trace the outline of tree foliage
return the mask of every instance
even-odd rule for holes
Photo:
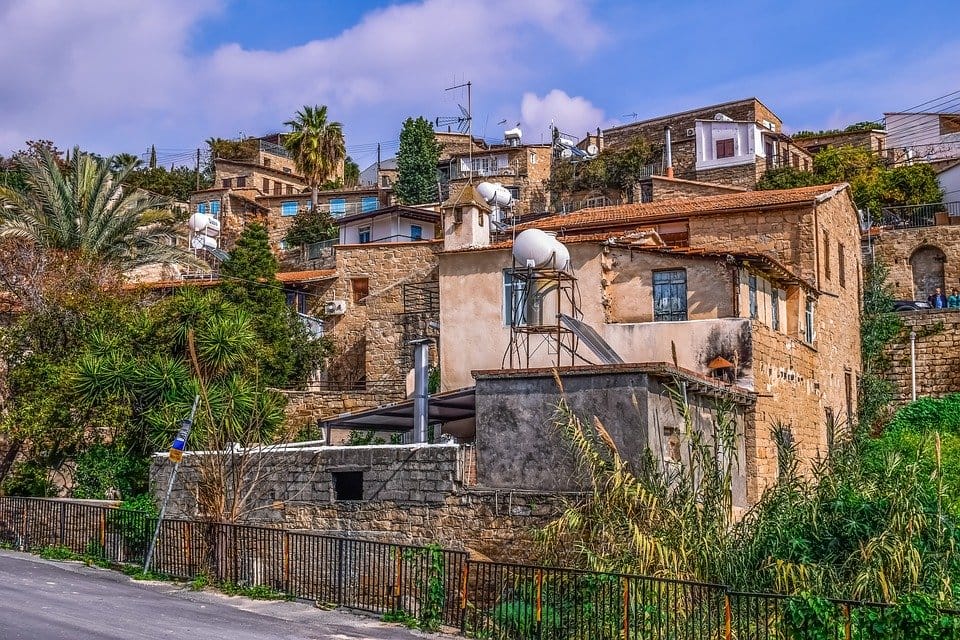
[[[312,208],[316,208],[318,200],[318,191],[321,184],[337,176],[338,169],[346,155],[342,124],[335,121],[328,121],[327,105],[313,106],[307,105],[297,112],[296,117],[285,123],[292,131],[284,136],[283,145],[290,153],[300,173],[306,180],[312,191]]]
[[[437,140],[431,124],[423,117],[414,118],[408,117],[404,122],[399,137],[399,145],[397,155],[398,178],[394,186],[394,191],[400,203],[406,205],[415,205],[433,202],[438,200],[437,183],[438,177],[437,166],[442,146]]]
[[[45,149],[36,156],[22,156],[17,159],[24,174],[25,186],[21,191],[0,187],[0,236],[21,239],[50,250],[73,251],[103,264],[123,269],[156,263],[195,262],[190,255],[174,246],[173,215],[166,200],[124,187],[123,182],[132,168],[128,165],[116,172],[112,171],[110,159],[96,158],[75,148],[68,168],[61,167],[53,153]]]
[[[296,246],[320,242],[336,238],[339,234],[339,228],[335,220],[329,212],[319,209],[298,213],[295,217],[293,223],[285,235],[284,240],[288,246]]]
[[[853,146],[823,148],[814,158],[813,171],[809,172],[787,167],[767,171],[758,182],[758,189],[775,189],[843,182],[850,183],[851,194],[857,206],[878,212],[885,207],[942,202],[943,194],[938,183],[935,171],[930,165],[921,163],[891,167],[887,167],[884,160],[865,148]]]
[[[197,188],[197,174],[195,170],[188,167],[181,166],[169,170],[163,167],[150,168],[138,167],[127,173],[123,183],[129,186],[142,189],[179,202],[186,202]],[[200,174],[199,189],[209,188],[213,182],[208,175]]]
[[[350,188],[358,186],[360,178],[360,169],[356,162],[349,156],[347,156],[344,162],[344,173],[343,180],[344,186]]]
[[[619,193],[621,198],[629,200],[633,195],[633,189],[637,182],[649,175],[649,166],[660,152],[649,144],[645,139],[637,137],[624,147],[603,149],[594,159],[578,162],[560,161],[554,162],[546,187],[556,201],[562,200],[564,194],[583,191],[594,193],[612,191]]]
[[[303,382],[318,369],[329,348],[326,340],[310,340],[305,329],[286,301],[282,286],[276,279],[277,260],[270,249],[266,229],[260,224],[251,224],[244,229],[229,257],[221,266],[222,289],[225,299],[250,313],[252,326],[261,340],[257,357],[260,363],[262,380],[267,385],[284,386],[293,382]]]

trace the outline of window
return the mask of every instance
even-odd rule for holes
[[[285,201],[281,203],[281,216],[296,216],[298,207],[296,201]]]
[[[345,199],[331,199],[329,202],[330,213],[333,214],[341,214],[341,215],[346,213],[346,203]]]
[[[779,304],[780,298],[778,289],[774,288],[771,293],[771,329],[779,331],[780,329],[780,323]]]
[[[653,274],[654,321],[687,321],[687,302],[686,273],[685,269],[654,271]]]
[[[333,487],[336,501],[358,501],[363,500],[363,471],[343,471],[341,472],[332,472]]]
[[[755,275],[751,274],[748,277],[749,308],[750,319],[758,319],[757,280]]]
[[[361,212],[366,212],[375,211],[379,205],[379,201],[377,196],[369,196],[367,197],[363,197],[361,203]]]
[[[283,184],[278,181],[274,181],[274,187],[273,194],[276,195],[282,195],[283,193]]]
[[[210,214],[214,216],[218,216],[220,212],[220,206],[221,204],[219,200],[214,200],[209,202],[209,208]]]
[[[371,242],[371,226],[365,226],[358,229],[358,242],[362,244]]]
[[[505,187],[510,193],[513,200],[515,201],[519,200],[520,196],[520,187],[516,186],[509,186]]]
[[[360,277],[356,278],[351,278],[351,286],[352,300],[354,304],[365,304],[366,299],[369,294],[369,279],[365,277]]]
[[[853,412],[854,408],[853,395],[853,380],[852,371],[846,370],[844,375],[845,389],[845,397],[847,420],[849,424],[853,424],[854,417]]]
[[[266,167],[270,167],[271,165],[271,160],[268,158],[264,157],[263,160],[263,166]]]
[[[823,233],[823,248],[824,270],[824,278],[829,281],[831,277],[830,242],[828,231],[824,230]]]
[[[805,314],[805,332],[804,339],[809,344],[813,344],[816,334],[814,327],[815,316],[814,315],[814,301],[809,299],[806,301]]]
[[[732,157],[735,155],[734,150],[734,139],[730,139],[720,140],[716,141],[716,158],[718,159]]]
[[[246,178],[245,176],[241,176],[236,178],[236,186],[239,188],[245,188],[246,186]]]
[[[388,188],[392,185],[391,184],[389,176],[385,175],[381,176],[381,187],[384,188]]]
[[[208,212],[208,204],[205,202],[198,202],[196,208],[196,212],[199,213],[204,213],[204,214]]]
[[[522,280],[515,280],[510,270],[503,270],[503,323],[507,326],[525,326],[527,323],[525,304],[525,292],[526,282]]]
[[[410,230],[410,240],[422,240],[422,227],[419,225],[411,225]]]
[[[795,153],[791,153],[791,167],[799,169],[800,164],[800,160],[799,155]]]
[[[262,181],[262,191],[267,194],[269,194],[270,190],[270,179],[268,178],[263,178]]]
[[[307,314],[307,309],[306,296],[304,292],[292,290],[286,290],[286,298],[287,304],[297,312]]]
[[[285,194],[287,195],[291,195],[295,192],[294,191],[293,185],[288,184],[286,185],[285,186]]]
[[[222,187],[225,188],[231,188],[233,184],[233,179],[231,178],[226,178],[221,181]]]
[[[842,243],[838,243],[838,279],[841,287],[845,288],[846,284],[845,263],[845,248]]]

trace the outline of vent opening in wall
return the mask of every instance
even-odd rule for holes
[[[334,492],[336,501],[358,501],[363,499],[363,471],[345,471],[343,472],[332,472]]]

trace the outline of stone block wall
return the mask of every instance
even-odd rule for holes
[[[504,561],[533,560],[534,531],[559,515],[567,495],[472,487],[464,482],[464,469],[470,465],[471,449],[452,445],[385,445],[358,447],[326,447],[284,452],[261,452],[262,459],[249,467],[259,469],[259,480],[241,522],[277,526],[394,543],[421,544],[436,542],[453,549],[468,549],[483,557]],[[170,517],[196,517],[197,454],[186,455],[168,510]],[[333,473],[362,471],[363,475],[363,500],[336,500]],[[171,467],[164,457],[156,457],[150,472],[154,492],[166,488]]]
[[[888,282],[892,287],[894,296],[899,299],[926,299],[929,292],[919,289],[915,284],[914,271],[910,261],[917,250],[927,247],[934,247],[943,253],[942,271],[945,288],[948,292],[955,287],[960,289],[960,225],[939,225],[935,226],[896,230],[881,230],[872,240],[874,260],[883,264],[889,271]]]
[[[745,188],[733,186],[729,184],[718,184],[673,178],[668,178],[664,176],[652,176],[640,182],[639,186],[641,191],[641,202],[655,202],[665,200],[687,198],[711,195],[719,195],[747,190]]]
[[[912,377],[910,347],[910,331],[917,333],[915,346],[917,397],[938,397],[960,391],[960,311],[924,311],[899,313],[904,328],[896,341],[888,347],[886,353],[890,360],[890,368],[884,375],[895,384],[895,403],[898,407],[912,400]]]

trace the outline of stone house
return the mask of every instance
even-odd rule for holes
[[[822,150],[829,147],[855,146],[865,148],[878,157],[886,157],[892,160],[898,159],[894,154],[895,149],[886,149],[886,131],[882,129],[865,129],[867,130],[825,132],[813,133],[800,136],[794,135],[793,141],[809,153],[815,155]]]
[[[665,131],[669,127],[671,138],[672,170],[664,164],[659,171],[666,175],[693,181],[737,186],[753,189],[761,176],[769,169],[787,165],[806,170],[812,166],[811,155],[784,134],[781,119],[755,97],[703,107],[606,129],[602,132],[605,148],[617,148],[629,145],[633,139],[642,138],[655,147],[664,147]]]
[[[791,427],[807,465],[829,445],[833,421],[842,422],[856,412],[856,383],[860,372],[859,321],[861,270],[857,216],[846,184],[777,191],[748,192],[594,209],[540,219],[520,226],[554,232],[569,250],[571,269],[532,307],[518,305],[517,297],[533,286],[513,262],[511,240],[490,238],[482,207],[467,205],[457,214],[454,207],[444,209],[444,251],[439,255],[441,388],[450,390],[471,385],[476,371],[575,366],[600,359],[582,344],[603,342],[626,363],[666,363],[707,379],[718,379],[756,398],[745,419],[746,501],[753,502],[776,475],[772,429],[779,423]],[[556,320],[558,312],[570,315],[588,328],[576,332]]]
[[[362,186],[360,187],[323,190],[318,193],[318,209],[330,213],[332,217],[339,218],[368,213],[390,204],[390,192],[375,186]],[[295,194],[271,195],[260,196],[256,200],[267,209],[266,223],[272,247],[277,251],[287,249],[283,239],[298,214],[308,211],[311,205],[311,193],[307,190]]]
[[[441,185],[446,187],[446,199],[455,200],[467,184],[485,182],[498,183],[511,193],[513,203],[495,218],[503,219],[548,211],[549,203],[545,184],[551,175],[552,151],[550,144],[517,145],[504,144],[500,145],[489,145],[486,149],[474,151],[472,158],[465,152],[452,153],[446,161],[441,161]]]

